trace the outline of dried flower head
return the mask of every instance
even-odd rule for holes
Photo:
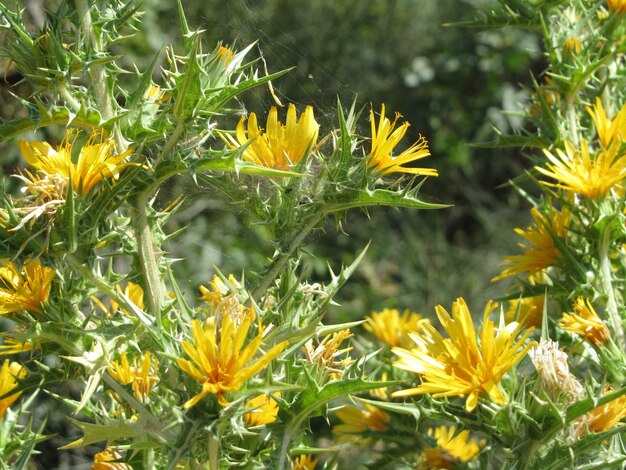
[[[26,369],[20,364],[16,362],[12,362],[8,359],[5,359],[0,370],[0,397],[5,397],[0,400],[0,419],[4,416],[7,410],[19,397],[23,393],[20,391],[8,396],[5,396],[18,387],[18,379],[23,379],[26,375]]]
[[[16,313],[25,310],[33,313],[37,313],[41,312],[41,306],[47,303],[50,291],[52,279],[56,276],[51,268],[42,266],[41,261],[37,259],[35,260],[26,262],[20,271],[14,263],[9,261],[4,267],[0,267],[0,314]]]
[[[253,410],[244,415],[244,420],[251,426],[258,426],[275,422],[279,411],[279,406],[272,396],[267,394],[261,394],[246,403],[245,407]],[[280,392],[276,392],[275,395],[280,398]]]
[[[372,312],[371,316],[366,317],[366,321],[363,326],[367,330],[372,333],[382,342],[392,346],[410,347],[412,342],[408,335],[409,333],[418,331],[423,323],[430,322],[419,314],[406,309],[401,316],[397,309],[385,309],[379,312]]]
[[[574,401],[582,396],[583,388],[576,378],[569,372],[568,358],[567,354],[559,349],[558,343],[550,340],[541,339],[540,343],[531,348],[528,353],[538,373],[540,388],[547,394],[549,398],[555,402],[564,402],[568,403]]]
[[[414,162],[431,155],[428,148],[428,141],[420,135],[419,139],[407,149],[394,158],[393,151],[405,135],[410,124],[404,121],[396,130],[396,124],[401,115],[397,112],[393,123],[385,117],[385,107],[383,103],[381,110],[380,118],[377,125],[374,111],[370,110],[370,116],[372,140],[372,147],[367,159],[368,166],[381,175],[397,172],[426,176],[438,176],[437,170],[430,168],[420,168],[403,165]]]
[[[110,375],[123,385],[131,384],[135,397],[143,402],[147,402],[149,393],[159,381],[158,372],[158,361],[156,357],[152,363],[152,357],[150,352],[145,352],[138,367],[137,362],[137,358],[133,358],[133,366],[131,367],[127,358],[126,352],[122,352],[120,361],[112,361],[111,365],[108,369]]]
[[[481,334],[477,337],[470,312],[464,300],[460,298],[453,303],[452,318],[441,305],[436,307],[437,316],[450,338],[445,340],[431,324],[425,324],[419,334],[409,334],[416,344],[414,349],[393,348],[392,352],[400,357],[393,366],[421,375],[422,383],[419,387],[393,392],[392,397],[406,396],[429,393],[436,397],[461,396],[469,395],[466,404],[466,410],[471,411],[477,406],[479,394],[486,393],[496,403],[501,404],[505,403],[505,395],[498,383],[502,378],[526,353],[533,344],[523,345],[532,330],[528,330],[515,341],[523,326],[516,322],[505,324],[498,332],[489,317],[496,304],[489,302],[485,309]]]
[[[331,380],[340,378],[345,367],[354,361],[347,355],[352,347],[340,349],[342,342],[353,336],[349,329],[344,329],[326,337],[315,346],[313,338],[307,341],[303,347],[304,351],[309,362],[313,364],[317,364],[330,373]]]
[[[574,313],[564,313],[558,325],[565,330],[583,336],[595,346],[597,347],[605,345],[610,339],[610,333],[608,327],[599,317],[591,304],[589,299],[581,296],[576,299],[573,305]]]
[[[68,129],[62,142],[56,149],[46,142],[28,142],[22,138],[19,142],[19,147],[25,159],[32,167],[41,172],[59,175],[68,182],[72,181],[73,190],[85,197],[103,179],[117,179],[121,171],[132,164],[125,160],[133,152],[129,150],[121,154],[115,154],[115,144],[112,140],[104,138],[104,131],[92,133],[87,143],[80,149],[77,162],[73,162],[72,153],[78,134],[77,130]]]
[[[420,457],[420,462],[417,468],[425,470],[446,469],[451,469],[456,468],[462,463],[466,463],[476,458],[485,444],[484,440],[478,441],[470,437],[469,430],[464,430],[457,433],[455,426],[441,426],[435,429],[431,428],[428,431],[428,435],[435,438],[438,447],[424,449]]]
[[[57,174],[49,174],[41,171],[33,173],[26,170],[23,174],[13,175],[25,184],[20,190],[24,196],[14,201],[16,213],[22,216],[20,223],[11,230],[18,230],[28,224],[31,229],[35,222],[42,217],[46,217],[48,227],[51,227],[58,210],[65,202],[65,196],[67,193],[67,181],[61,176]]]
[[[262,342],[265,328],[259,321],[257,335],[244,347],[245,341],[255,316],[253,310],[247,309],[242,316],[238,317],[232,312],[225,312],[221,322],[221,327],[216,328],[215,317],[208,318],[203,327],[199,320],[192,320],[193,344],[185,339],[181,345],[191,360],[180,358],[176,361],[185,373],[198,380],[202,387],[201,391],[185,403],[184,408],[191,408],[208,394],[216,394],[219,405],[228,406],[228,401],[223,397],[226,393],[239,390],[247,380],[263,369],[287,347],[289,341],[282,341],[271,348],[256,361],[252,361]]]
[[[271,107],[268,117],[265,132],[258,127],[256,114],[251,112],[248,117],[247,132],[244,125],[246,118],[242,117],[237,126],[236,133],[236,139],[229,135],[222,136],[230,148],[238,148],[246,146],[242,157],[247,161],[269,168],[287,170],[300,162],[307,152],[315,146],[318,137],[319,125],[315,120],[312,106],[307,106],[304,113],[298,119],[295,105],[289,104],[286,121],[283,126],[278,120],[276,107]]]

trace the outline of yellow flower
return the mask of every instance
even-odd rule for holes
[[[338,436],[338,440],[342,442],[352,440],[357,436],[367,432],[383,432],[388,429],[389,415],[385,412],[367,403],[363,403],[365,409],[351,405],[344,406],[337,411],[336,416],[344,423],[334,426],[332,432]],[[365,444],[370,440],[357,438],[356,441]]]
[[[16,362],[12,362],[7,359],[5,359],[0,370],[0,396],[3,396],[9,393],[18,386],[18,379],[24,378],[26,374],[26,370],[23,366]],[[5,415],[6,411],[17,399],[22,393],[21,391],[0,399],[0,419]]]
[[[604,197],[614,186],[620,183],[626,174],[626,159],[620,154],[618,145],[613,145],[606,149],[600,151],[592,158],[586,141],[582,139],[580,152],[576,150],[571,142],[565,142],[565,152],[560,149],[556,149],[556,156],[544,148],[545,154],[549,161],[546,165],[547,169],[540,167],[534,167],[542,174],[556,180],[556,183],[542,181],[543,184],[575,192],[590,198]]]
[[[478,455],[481,447],[486,443],[483,440],[479,441],[470,438],[470,434],[468,430],[464,430],[457,433],[455,426],[448,427],[443,426],[434,429],[430,428],[428,431],[428,435],[435,438],[437,444],[437,448],[427,448],[422,452],[420,465],[417,467],[423,469],[452,469],[457,467],[461,463],[465,463],[475,459]]]
[[[309,454],[304,454],[296,458],[292,463],[292,470],[314,470],[320,458],[313,458],[313,456]]]
[[[3,339],[3,343],[0,347],[0,356],[5,355],[16,354],[33,350],[33,346],[31,341],[26,340],[24,341],[18,340],[7,335],[14,334],[18,334],[23,333],[25,329],[21,327],[11,332],[0,334]],[[40,348],[40,345],[37,345],[36,348]]]
[[[230,49],[226,47],[220,45],[217,51],[217,57],[219,57],[219,60],[224,61],[224,65],[228,65],[231,61],[234,55],[234,52]]]
[[[622,395],[617,398],[601,406],[595,408],[588,413],[580,429],[580,434],[583,434],[586,429],[590,433],[607,431],[617,425],[620,421],[626,417],[626,396]]]
[[[192,361],[180,358],[176,361],[184,372],[197,380],[202,386],[202,391],[186,402],[183,408],[188,409],[194,406],[204,397],[209,394],[216,394],[219,405],[228,406],[228,401],[222,396],[226,393],[239,390],[247,380],[263,369],[281,353],[288,346],[288,341],[283,341],[273,346],[262,357],[250,363],[261,345],[265,329],[259,321],[258,328],[258,334],[244,348],[244,343],[255,316],[253,310],[247,309],[240,318],[228,310],[223,316],[220,329],[216,328],[215,316],[206,321],[204,326],[197,320],[192,320],[192,326],[194,345],[185,339],[181,345]]]
[[[324,339],[315,346],[313,339],[306,342],[304,346],[304,351],[310,363],[316,363],[330,373],[331,380],[340,378],[343,372],[342,369],[354,361],[348,356],[347,356],[352,347],[339,349],[343,341],[353,336],[349,329],[344,329],[333,334],[325,336]],[[345,354],[343,360],[339,357]]]
[[[131,384],[135,397],[140,400],[146,402],[149,393],[159,380],[158,373],[158,360],[155,358],[153,365],[150,352],[146,352],[142,358],[140,366],[137,366],[137,361],[135,357],[131,368],[125,352],[121,353],[121,362],[113,361],[108,369],[110,375],[123,385]]]
[[[132,467],[126,463],[114,462],[122,458],[122,456],[112,449],[108,448],[98,453],[94,457],[94,463],[91,468],[93,470],[132,470]]]
[[[392,346],[410,347],[412,343],[407,333],[417,332],[422,324],[429,321],[419,314],[406,309],[401,316],[397,309],[385,309],[379,312],[374,312],[368,317],[363,325],[365,329],[373,334],[382,342]]]
[[[119,155],[114,155],[115,145],[113,141],[105,139],[103,132],[92,134],[88,141],[80,150],[77,162],[72,162],[72,151],[78,135],[77,131],[69,129],[66,133],[64,140],[56,149],[46,142],[28,142],[22,138],[19,142],[19,147],[26,161],[34,168],[44,173],[61,175],[67,181],[71,178],[74,191],[85,196],[103,179],[117,179],[121,171],[132,164],[124,160],[132,153],[131,149]]]
[[[586,107],[588,112],[593,119],[600,143],[604,149],[608,149],[615,142],[620,146],[623,141],[623,137],[626,133],[626,105],[611,119],[608,118],[604,109],[601,99],[596,96],[596,102],[593,108]]]
[[[383,175],[395,172],[399,172],[427,176],[438,176],[437,170],[430,168],[407,167],[402,165],[430,156],[427,140],[420,135],[419,139],[407,149],[394,158],[392,154],[394,149],[405,135],[410,124],[405,122],[395,129],[396,123],[401,116],[398,112],[393,122],[385,117],[385,106],[382,104],[380,119],[377,127],[374,111],[370,110],[370,116],[372,139],[372,148],[367,158],[367,165]]]
[[[265,167],[283,170],[289,170],[291,166],[298,164],[308,151],[314,147],[317,141],[319,129],[319,125],[315,120],[312,107],[308,106],[298,120],[295,106],[290,104],[287,112],[286,125],[281,124],[278,120],[276,107],[271,107],[268,117],[265,132],[258,127],[255,113],[250,113],[248,118],[247,133],[244,124],[246,118],[242,117],[237,126],[236,133],[236,139],[229,135],[222,135],[226,142],[231,148],[238,148],[247,145],[242,155],[245,160]]]
[[[532,344],[522,346],[532,331],[526,331],[516,342],[515,340],[523,325],[516,322],[507,324],[498,331],[488,316],[496,305],[489,301],[485,309],[481,334],[478,342],[471,315],[464,300],[460,298],[453,303],[452,318],[442,306],[436,306],[437,316],[450,338],[445,340],[431,324],[425,324],[420,334],[410,334],[417,347],[411,350],[396,347],[391,350],[401,359],[394,362],[394,366],[420,375],[423,384],[415,388],[394,392],[391,397],[397,397],[428,393],[436,397],[461,396],[469,395],[466,404],[467,411],[471,411],[477,406],[479,394],[486,393],[496,403],[501,404],[505,403],[505,396],[499,384],[504,374],[524,356]]]
[[[116,291],[120,294],[124,294],[139,310],[144,310],[144,292],[141,286],[137,284],[133,283],[129,281],[123,291],[118,283],[116,286]],[[132,312],[130,312],[124,307],[120,307],[115,300],[111,300],[111,311],[115,313],[118,309],[128,316],[132,316]]]
[[[570,37],[565,40],[563,51],[563,58],[566,59],[581,53],[581,44],[580,39],[574,37]]]
[[[620,15],[622,15],[626,13],[626,0],[606,0],[607,5],[609,9],[610,10],[615,12]]]
[[[0,315],[19,312],[25,310],[33,313],[37,313],[41,312],[41,305],[47,303],[51,286],[51,282],[55,274],[51,268],[42,266],[40,260],[36,260],[27,262],[23,266],[23,275],[20,271],[10,260],[5,267],[0,267]]]
[[[279,411],[278,403],[270,395],[262,394],[247,402],[245,406],[247,408],[254,408],[251,412],[244,414],[245,421],[251,426],[257,426],[275,422]],[[278,391],[275,396],[279,397],[282,395]]]
[[[505,317],[508,322],[517,321],[525,327],[537,327],[541,326],[545,301],[545,295],[536,296],[526,297],[509,301],[509,308]]]
[[[558,325],[565,330],[583,336],[595,346],[601,346],[607,343],[610,339],[610,333],[608,328],[599,317],[591,304],[589,299],[581,296],[577,298],[573,305],[575,313],[564,313]]]
[[[552,207],[546,216],[534,208],[530,210],[533,218],[533,224],[526,229],[516,228],[515,232],[526,240],[518,245],[526,251],[522,254],[504,257],[505,263],[501,274],[493,278],[492,282],[511,276],[526,273],[530,276],[539,273],[552,266],[558,265],[563,256],[555,245],[554,236],[566,240],[567,236],[570,217],[570,213],[565,208],[560,212]]]
[[[212,281],[208,281],[209,288],[201,285],[199,288],[201,295],[199,299],[204,301],[211,306],[212,310],[216,311],[225,300],[231,289],[220,276],[214,274]],[[231,273],[228,278],[228,282],[236,289],[241,289],[241,285]]]

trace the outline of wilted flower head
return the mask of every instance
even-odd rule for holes
[[[542,181],[543,184],[578,193],[592,199],[603,197],[608,194],[611,189],[620,184],[626,174],[626,160],[619,151],[619,146],[613,145],[607,149],[603,149],[591,156],[586,140],[582,139],[579,152],[571,142],[565,142],[565,151],[556,148],[556,155],[547,150],[543,151],[549,161],[546,165],[548,169],[536,166],[537,171],[555,180],[555,183]]]
[[[407,333],[417,332],[422,324],[429,321],[419,314],[406,309],[401,316],[397,309],[385,309],[379,312],[372,312],[371,316],[366,317],[366,322],[363,324],[364,328],[372,333],[382,342],[392,346],[410,347],[412,342]]]
[[[569,372],[568,358],[567,354],[559,349],[558,343],[550,340],[541,339],[540,343],[536,345],[529,350],[529,355],[538,373],[541,390],[545,391],[552,401],[559,402],[561,401],[570,402],[574,401],[582,395],[583,391],[583,387],[573,375]]]
[[[438,176],[437,170],[430,168],[418,168],[404,165],[429,156],[428,142],[421,135],[416,142],[397,156],[393,157],[393,151],[405,135],[410,124],[405,122],[395,129],[397,121],[401,116],[398,112],[393,122],[385,117],[385,107],[383,103],[381,110],[380,118],[377,126],[373,108],[370,113],[372,147],[367,159],[367,165],[383,175],[396,172],[427,176]]]
[[[155,358],[152,364],[152,357],[150,352],[146,352],[141,359],[141,363],[138,367],[136,358],[133,359],[133,366],[131,367],[127,358],[126,352],[122,352],[120,362],[112,361],[111,365],[108,369],[110,375],[123,385],[131,384],[135,397],[143,402],[147,402],[148,396],[153,387],[159,382],[158,371],[158,360]]]
[[[94,463],[91,468],[93,470],[132,470],[132,467],[127,464],[116,461],[123,457],[113,449],[108,448],[94,455]]]
[[[251,426],[258,426],[275,422],[279,411],[279,406],[272,396],[267,394],[261,394],[247,402],[245,406],[247,408],[252,408],[252,410],[244,415],[244,420]],[[280,392],[276,392],[275,395],[280,398]]]
[[[604,345],[610,340],[610,333],[608,328],[599,317],[591,304],[589,299],[581,296],[577,298],[573,305],[574,313],[564,313],[558,325],[565,330],[583,336],[596,347]]]
[[[237,148],[247,145],[242,155],[245,160],[265,167],[283,170],[288,170],[293,166],[299,163],[306,153],[315,146],[318,137],[319,125],[315,120],[312,106],[307,106],[304,113],[298,119],[295,105],[289,104],[285,126],[278,121],[276,107],[271,107],[268,117],[265,132],[258,127],[256,114],[251,112],[248,118],[247,132],[244,126],[246,118],[242,117],[237,126],[236,133],[236,139],[229,135],[222,136],[231,148]]]
[[[19,147],[26,161],[34,168],[44,173],[61,175],[68,183],[71,177],[73,189],[84,197],[103,179],[117,179],[121,171],[132,164],[125,159],[133,152],[129,150],[121,154],[115,154],[115,144],[112,140],[104,138],[103,132],[94,132],[80,150],[77,162],[73,162],[72,155],[73,147],[78,136],[78,132],[69,128],[62,143],[55,149],[46,142],[28,142],[23,139],[19,141]]]
[[[334,426],[332,432],[337,435],[339,441],[348,441],[352,440],[358,443],[366,444],[370,439],[363,434],[370,432],[383,432],[388,429],[389,415],[385,412],[368,403],[363,403],[365,409],[351,405],[344,406],[337,411],[336,416],[344,423]]]
[[[48,225],[51,225],[58,210],[65,202],[65,197],[67,190],[67,181],[61,176],[57,174],[48,174],[40,171],[33,174],[26,170],[24,174],[13,175],[23,181],[24,185],[21,189],[23,196],[15,201],[15,212],[22,216],[20,223],[11,230],[18,230],[28,223],[30,228],[40,217],[45,216],[48,218]]]
[[[431,428],[428,431],[428,435],[435,438],[438,447],[424,449],[421,455],[420,462],[417,468],[425,470],[446,469],[452,469],[457,467],[461,463],[465,463],[475,459],[478,455],[482,446],[484,446],[485,442],[472,439],[468,430],[464,430],[457,433],[455,426],[441,426],[435,429]]]
[[[532,344],[523,345],[532,330],[527,331],[515,341],[523,326],[516,322],[506,324],[497,331],[495,325],[488,317],[496,304],[489,302],[485,309],[481,334],[477,337],[470,312],[464,300],[460,298],[453,303],[452,318],[442,306],[436,306],[436,314],[450,338],[445,340],[431,324],[425,324],[419,334],[409,334],[417,346],[411,350],[395,347],[391,351],[400,357],[393,366],[421,375],[422,384],[415,388],[394,392],[393,397],[430,393],[435,397],[462,396],[469,395],[466,404],[466,410],[471,411],[477,406],[479,394],[486,392],[495,403],[501,404],[505,403],[505,395],[499,384],[504,374],[524,356]]]
[[[569,210],[564,209],[560,212],[551,207],[546,216],[534,207],[531,211],[533,224],[526,229],[516,228],[515,232],[526,240],[518,245],[525,250],[524,254],[503,257],[505,262],[502,273],[491,280],[496,281],[507,277],[526,273],[530,276],[541,272],[550,267],[558,265],[563,256],[555,244],[555,237],[565,240],[567,238],[570,216]]]
[[[26,369],[20,364],[16,362],[12,362],[8,359],[5,359],[0,370],[0,396],[3,396],[9,393],[18,386],[18,379],[24,378],[26,374]],[[6,411],[19,397],[22,392],[18,392],[0,399],[0,419],[5,415]]]
[[[287,347],[289,341],[282,341],[271,348],[257,360],[252,361],[262,342],[265,328],[259,321],[257,335],[243,347],[255,315],[252,309],[246,309],[240,317],[236,313],[227,311],[222,318],[221,325],[217,330],[215,317],[208,318],[204,325],[198,320],[192,320],[193,344],[185,339],[181,345],[191,360],[180,358],[176,361],[185,373],[198,380],[202,387],[201,391],[185,403],[184,408],[191,408],[208,394],[215,394],[220,405],[227,406],[228,402],[224,397],[225,393],[239,390],[247,380],[263,369]]]
[[[331,373],[331,379],[336,379],[341,377],[344,368],[354,361],[347,355],[352,347],[340,349],[341,345],[343,341],[353,336],[349,329],[344,329],[333,334],[325,336],[324,339],[315,346],[313,338],[306,342],[304,346],[304,351],[309,362],[318,365]],[[342,354],[345,357],[341,358]]]
[[[47,303],[51,286],[51,282],[55,275],[51,268],[42,266],[41,261],[38,259],[24,263],[21,272],[14,263],[9,261],[4,267],[0,267],[0,314],[16,313],[25,310],[33,313],[37,313],[41,312],[41,305]]]

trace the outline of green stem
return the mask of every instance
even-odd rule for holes
[[[154,168],[164,159],[173,152],[174,148],[178,141],[181,137],[184,130],[184,122],[181,120],[179,120],[172,134],[164,146],[161,152],[157,158],[154,163]]]
[[[301,246],[305,238],[309,233],[319,222],[323,217],[323,213],[313,215],[308,223],[304,225],[300,231],[293,239],[287,249],[276,257],[269,271],[264,276],[252,295],[253,301],[258,301],[271,284],[280,273],[296,249]]]
[[[60,82],[57,86],[57,90],[61,96],[62,96],[72,109],[73,111],[77,113],[80,111],[81,105],[79,101],[77,100],[70,94],[65,82]]]
[[[608,225],[602,232],[598,247],[600,267],[600,274],[602,285],[604,292],[607,296],[607,310],[615,339],[618,346],[623,350],[624,344],[624,339],[622,326],[618,308],[612,283],[611,268],[609,254],[610,239],[611,231]]]
[[[113,102],[113,98],[108,87],[108,83],[106,69],[104,65],[94,64],[90,66],[88,71],[96,102],[99,111],[104,121],[108,121],[114,117]],[[75,0],[75,4],[77,9],[81,29],[85,38],[89,41],[92,48],[96,55],[104,52],[101,42],[94,32],[90,9],[88,0]],[[113,131],[114,137],[118,152],[124,152],[127,147],[127,143],[123,137],[117,125],[115,125]]]
[[[578,133],[578,129],[576,109],[573,102],[573,95],[571,98],[567,100],[567,115],[569,123],[570,130],[570,134],[574,147],[578,149],[580,144],[580,141]]]
[[[141,192],[137,200],[137,206],[134,210],[136,215],[135,234],[137,242],[138,254],[145,283],[148,303],[148,311],[160,324],[162,300],[164,298],[165,292],[158,263],[158,259],[157,248],[153,241],[151,232],[148,221],[147,210],[148,202],[152,192],[151,187]]]
[[[209,438],[208,446],[209,458],[209,470],[219,470],[220,452],[220,445],[219,436],[215,436],[211,435]]]

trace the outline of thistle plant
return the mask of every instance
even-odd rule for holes
[[[365,254],[363,249],[350,265],[329,271],[325,281],[308,279],[305,253],[310,234],[343,224],[347,211],[385,206],[419,209],[444,209],[419,195],[424,178],[438,176],[424,136],[407,142],[408,123],[382,106],[337,103],[335,123],[319,122],[322,110],[291,104],[245,112],[243,104],[250,89],[274,97],[271,84],[289,71],[268,74],[255,57],[255,48],[205,43],[201,31],[191,29],[179,1],[180,46],[165,46],[142,71],[132,67],[122,52],[141,15],[139,2],[74,0],[51,11],[44,30],[33,32],[25,26],[17,6],[0,4],[0,25],[11,34],[3,51],[33,93],[14,97],[26,110],[25,116],[0,123],[0,140],[21,150],[24,166],[14,177],[23,185],[20,194],[4,194],[0,206],[0,313],[8,326],[0,338],[0,466],[25,468],[53,438],[58,451],[91,462],[94,468],[343,468],[349,465],[370,468],[622,468],[626,459],[621,422],[626,417],[625,284],[626,277],[624,183],[626,168],[626,99],[623,70],[626,5],[619,1],[511,1],[481,12],[473,26],[516,26],[536,30],[543,38],[547,68],[532,80],[525,108],[527,128],[523,135],[498,135],[497,146],[518,146],[530,163],[528,171],[510,183],[529,201],[530,217],[511,230],[519,237],[518,250],[505,258],[492,282],[507,283],[507,295],[487,302],[481,320],[458,292],[434,307],[435,319],[421,306],[381,310],[356,323],[328,324],[324,315]],[[184,178],[198,187],[197,192],[237,212],[250,230],[261,227],[270,247],[263,266],[234,274],[207,266],[204,284],[189,292],[172,265],[194,262],[176,257],[172,217],[189,203],[185,194],[170,194],[170,182]],[[53,437],[50,425],[36,410],[43,398],[54,400],[73,437]]]
[[[433,210],[446,206],[423,201],[418,194],[424,177],[438,175],[434,168],[421,168],[421,160],[430,156],[424,136],[400,151],[408,126],[397,113],[392,121],[372,106],[368,134],[366,117],[357,107],[338,104],[335,124],[318,123],[314,107],[271,108],[263,126],[262,110],[244,113],[245,93],[254,88],[271,95],[271,83],[287,72],[263,73],[251,45],[242,48],[204,42],[201,31],[191,29],[179,1],[181,45],[163,47],[144,70],[134,69],[122,51],[141,18],[139,1],[100,1],[78,0],[50,11],[43,30],[33,32],[25,25],[17,4],[0,4],[0,26],[10,34],[2,51],[32,93],[14,97],[25,109],[25,116],[0,123],[0,141],[20,149],[24,166],[13,176],[23,185],[20,194],[3,194],[0,207],[0,313],[6,321],[0,352],[5,357],[0,375],[0,467],[25,469],[51,435],[49,424],[36,413],[41,396],[56,401],[66,436],[54,438],[57,452],[92,462],[94,468],[310,468],[336,465],[338,447],[320,448],[311,423],[314,418],[335,419],[330,407],[371,391],[380,394],[389,381],[378,378],[371,362],[375,352],[355,357],[351,341],[358,324],[326,324],[324,316],[335,295],[356,268],[365,251],[321,283],[308,283],[302,254],[311,232],[327,229],[329,217],[339,223],[350,209],[386,206]],[[166,252],[177,233],[167,223],[186,203],[185,195],[167,193],[168,183],[183,177],[242,216],[250,230],[262,226],[273,252],[264,253],[268,263],[260,269],[223,274],[218,267],[205,267],[207,284],[189,293],[174,273],[172,263],[193,263]],[[387,414],[366,402],[372,415]]]

